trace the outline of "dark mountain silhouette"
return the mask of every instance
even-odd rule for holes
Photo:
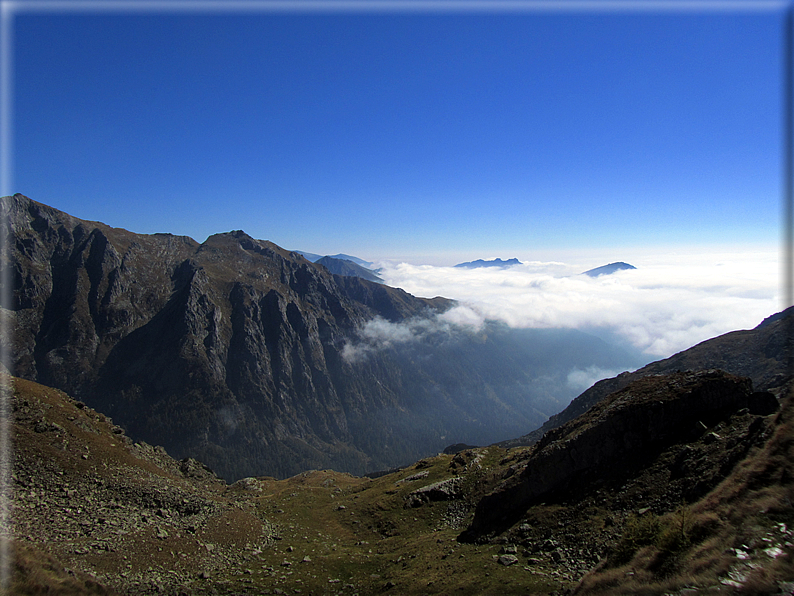
[[[168,234],[143,235],[79,219],[19,195],[2,199],[3,219],[11,240],[1,262],[15,285],[8,318],[12,332],[15,375],[62,389],[112,417],[133,438],[160,445],[177,457],[196,456],[228,480],[262,474],[283,477],[312,468],[330,468],[357,473],[403,465],[454,443],[486,444],[536,428],[571,399],[564,380],[572,367],[633,368],[641,363],[636,356],[620,351],[587,334],[562,330],[513,330],[491,323],[478,333],[436,324],[436,316],[455,304],[445,298],[419,299],[401,290],[354,277],[334,275],[297,254],[237,231],[210,236],[204,243]]]
[[[636,269],[634,266],[623,262],[615,262],[586,271],[581,274],[596,277],[602,275],[607,275],[621,270]]]
[[[360,258],[342,253],[332,255],[327,255],[332,258],[341,260],[350,261],[365,268],[369,269],[372,267],[373,263]]]
[[[506,267],[516,265],[520,265],[521,263],[518,259],[514,258],[503,261],[499,258],[487,261],[481,259],[475,260],[477,261],[466,262],[455,265],[455,267],[462,268],[472,268],[495,267]]]

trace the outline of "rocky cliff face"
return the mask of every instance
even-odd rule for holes
[[[357,278],[334,275],[297,254],[237,231],[212,236],[203,243],[167,234],[142,235],[73,217],[20,195],[2,199],[3,220],[11,241],[1,260],[14,289],[8,317],[13,333],[13,374],[62,389],[114,418],[132,437],[165,447],[174,457],[197,457],[228,480],[250,475],[288,476],[307,469],[331,468],[358,473],[394,467],[439,451],[450,442],[488,443],[538,426],[554,410],[554,399],[531,389],[546,352],[525,332],[507,336],[505,330],[490,329],[476,337],[460,333],[431,331],[433,318],[454,304],[444,298],[420,299],[394,288]],[[392,333],[399,326],[422,320],[423,341],[399,346],[383,338],[374,350],[364,344],[361,358],[348,357],[364,325],[381,320],[380,329]],[[588,359],[571,365],[617,366],[605,346],[577,351]]]
[[[196,454],[230,478],[254,472],[286,475],[308,467],[336,466],[361,471],[382,454],[366,454],[356,447],[351,429],[373,410],[400,406],[400,396],[338,391],[347,371],[340,353],[346,338],[365,321],[380,316],[393,321],[431,314],[449,306],[450,301],[417,299],[399,290],[348,278],[343,282],[303,258],[238,231],[213,236],[201,245],[189,238],[166,235],[140,235],[77,219],[19,195],[4,199],[4,220],[10,224],[11,250],[3,259],[14,285],[11,319],[15,374],[61,388],[116,417],[132,434],[165,446],[179,455]]]

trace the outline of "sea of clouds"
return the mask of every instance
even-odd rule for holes
[[[756,327],[763,319],[783,309],[780,255],[778,250],[708,252],[696,251],[654,254],[628,261],[637,268],[595,277],[581,274],[595,265],[532,260],[513,267],[475,269],[383,262],[378,264],[384,282],[420,297],[441,296],[458,300],[460,305],[437,318],[434,323],[478,330],[486,319],[500,321],[514,328],[572,328],[593,333],[640,351],[651,359],[664,358],[707,339],[735,330]],[[355,350],[376,349],[391,342],[403,342],[418,338],[429,329],[427,322],[406,326],[396,326],[378,319],[362,330],[362,342]],[[584,385],[603,371],[581,371],[570,382]]]

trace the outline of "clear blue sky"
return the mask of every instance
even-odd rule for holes
[[[167,231],[204,240],[209,234],[239,229],[287,248],[327,254],[342,252],[372,259],[415,255],[415,263],[441,255],[452,263],[475,258],[530,256],[532,251],[610,246],[779,243],[781,238],[782,110],[782,9],[674,11],[467,11],[454,1],[449,10],[436,12],[354,10],[292,13],[263,10],[187,12],[34,11],[23,1],[13,21],[13,174],[11,190],[78,216],[143,233]]]

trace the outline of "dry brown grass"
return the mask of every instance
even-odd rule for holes
[[[452,456],[440,455],[375,480],[327,471],[308,472],[286,480],[258,479],[261,492],[207,485],[207,494],[223,507],[193,534],[153,541],[151,531],[133,531],[118,540],[117,551],[77,558],[51,541],[35,550],[26,543],[17,547],[13,594],[114,594],[87,576],[63,570],[84,561],[88,569],[120,590],[125,586],[113,583],[112,572],[128,562],[131,574],[147,579],[147,566],[176,570],[192,583],[189,590],[218,589],[218,593],[251,594],[278,589],[291,593],[335,594],[340,592],[414,594],[546,594],[562,592],[576,581],[545,556],[530,563],[520,551],[521,563],[507,567],[498,564],[499,544],[476,545],[456,542],[457,535],[471,520],[471,510],[452,525],[449,521],[449,502],[433,502],[414,509],[405,507],[407,496],[418,487],[453,476]],[[693,586],[704,594],[731,589],[720,582],[741,570],[743,578],[737,594],[767,594],[783,579],[794,579],[794,551],[786,545],[780,523],[794,529],[794,409],[789,404],[777,417],[775,435],[702,500],[665,515],[636,515],[627,523],[610,513],[610,522],[624,526],[624,537],[610,560],[583,579],[576,594],[663,596]],[[71,420],[85,420],[99,431],[93,434],[76,428],[69,437],[73,445],[88,445],[92,457],[84,461],[78,449],[61,450],[46,436],[29,432],[21,454],[33,460],[52,459],[77,484],[83,471],[106,476],[126,465],[157,472],[160,478],[176,486],[187,481],[134,456],[103,416],[78,408],[53,390],[21,382],[16,388],[45,409],[48,418],[68,428]],[[608,511],[592,506],[569,519],[573,509],[564,503],[533,506],[523,520],[532,528],[560,529],[560,523],[575,523],[578,536],[602,537]],[[490,448],[480,450],[482,469],[465,475],[466,495],[486,492],[522,452]],[[259,539],[263,519],[275,527],[279,539],[262,547],[258,555],[246,547]],[[743,568],[733,548],[749,551],[760,566]],[[788,554],[774,558],[764,554],[771,535]],[[420,480],[406,480],[421,471],[427,474]],[[215,544],[212,555],[202,543]],[[622,559],[614,555],[623,548]]]
[[[23,545],[17,542],[12,544],[13,572],[8,594],[16,596],[35,596],[45,594],[49,596],[116,596],[116,592],[106,587],[101,585],[84,574],[77,571],[65,569],[58,560],[30,545]]]
[[[396,473],[372,480],[330,471],[307,472],[285,480],[259,478],[252,489],[200,484],[201,494],[219,506],[188,533],[175,514],[158,523],[168,530],[168,536],[155,539],[153,526],[148,523],[127,527],[119,535],[103,526],[88,525],[89,535],[69,527],[61,534],[59,524],[19,523],[20,554],[16,559],[13,594],[114,594],[77,570],[82,569],[120,593],[255,594],[273,593],[336,594],[343,593],[374,594],[386,591],[403,595],[454,594],[466,595],[549,594],[565,587],[550,565],[535,565],[531,572],[522,565],[503,566],[496,562],[501,546],[460,544],[456,540],[463,521],[450,522],[449,501],[429,502],[417,508],[406,507],[406,496],[421,486],[452,477],[451,455],[438,455]],[[92,521],[112,497],[132,520],[155,512],[120,493],[94,490],[94,479],[101,479],[103,490],[118,486],[140,487],[147,494],[159,494],[160,489],[187,490],[189,481],[167,467],[161,470],[151,461],[137,457],[138,449],[123,438],[105,417],[79,405],[57,390],[20,380],[14,383],[17,398],[29,402],[16,418],[16,471],[27,478],[29,473],[53,490],[18,491],[17,499],[38,499],[49,506],[61,482],[87,498],[85,517]],[[488,470],[499,468],[506,451],[497,448],[482,450],[482,470],[466,478],[467,488],[479,484]],[[38,433],[33,429],[39,418],[62,426],[67,432]],[[18,508],[17,522],[23,510],[35,521],[31,507]],[[420,471],[427,474],[420,479],[405,480]],[[91,546],[95,542],[111,546],[105,550]],[[28,539],[40,541],[30,549]]]
[[[728,589],[737,594],[777,594],[781,581],[794,581],[794,492],[794,404],[789,396],[775,419],[774,433],[763,447],[755,451],[720,484],[700,501],[658,519],[641,522],[631,519],[608,565],[598,568],[585,577],[574,593],[583,595],[602,594],[618,595],[623,594],[663,595],[687,587],[695,587],[703,594],[722,592]]]

